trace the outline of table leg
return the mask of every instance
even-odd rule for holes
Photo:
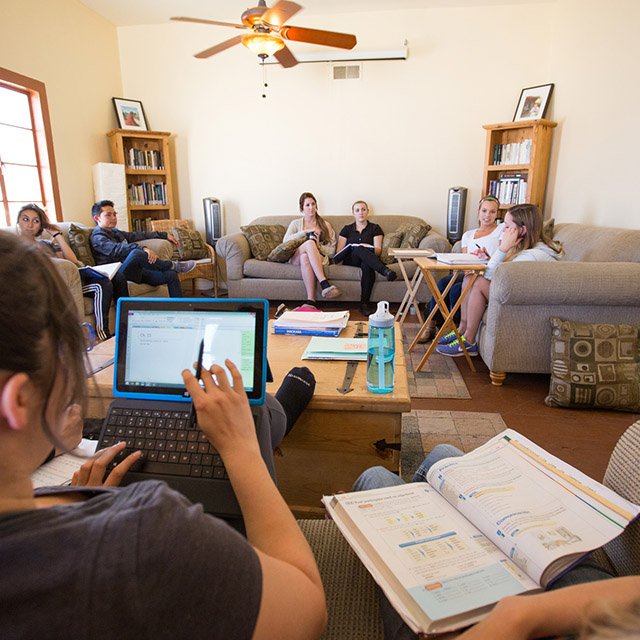
[[[417,268],[411,280],[409,278],[402,259],[398,257],[398,263],[404,279],[407,289],[396,314],[395,319],[401,325],[402,325],[413,303],[416,310],[418,320],[422,325],[423,321],[419,306],[414,300],[423,277],[420,269]]]

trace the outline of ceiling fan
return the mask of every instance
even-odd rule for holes
[[[356,43],[356,36],[349,34],[292,26],[284,24],[303,8],[300,4],[286,0],[280,0],[269,9],[264,0],[259,0],[258,5],[243,12],[241,16],[242,24],[237,24],[203,19],[184,17],[172,17],[171,20],[185,22],[230,27],[243,30],[244,34],[233,37],[196,54],[196,58],[205,59],[241,43],[255,53],[263,60],[272,54],[284,68],[294,67],[298,62],[292,52],[285,44],[285,40],[310,43],[352,50]]]

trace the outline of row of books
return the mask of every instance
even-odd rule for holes
[[[156,150],[143,150],[134,148],[130,148],[127,153],[128,157],[128,167],[135,169],[158,170],[165,170],[162,151]]]
[[[527,199],[527,182],[526,177],[520,174],[513,174],[511,175],[503,175],[498,179],[489,181],[489,194],[497,197],[501,204],[509,205],[526,203]]]
[[[151,183],[149,182],[141,182],[143,183],[129,185],[127,190],[128,192],[128,200],[131,205],[166,205],[168,201],[167,198],[167,190],[166,183],[162,182]]]
[[[493,157],[492,161],[494,165],[528,164],[531,156],[531,139],[526,139],[519,143],[495,144],[493,150]]]
[[[135,232],[144,231],[153,231],[152,226],[152,222],[156,219],[149,217],[144,218],[132,218],[131,223],[131,231]]]

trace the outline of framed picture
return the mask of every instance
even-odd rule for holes
[[[113,97],[112,98],[120,129],[128,129],[145,131],[149,129],[145,116],[142,103],[139,101]]]
[[[513,118],[513,122],[532,120],[543,118],[545,114],[554,85],[554,83],[531,87],[523,89]]]

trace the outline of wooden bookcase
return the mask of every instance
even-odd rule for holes
[[[536,204],[543,212],[553,132],[558,123],[549,120],[539,119],[530,121],[482,125],[487,132],[482,192],[483,196],[493,192],[492,186],[497,183],[498,189],[502,188],[500,210],[520,202]],[[522,183],[526,183],[526,197],[522,197]]]
[[[151,230],[150,224],[152,220],[176,218],[173,195],[169,147],[170,133],[166,132],[114,129],[107,134],[110,142],[112,162],[124,165],[127,196],[127,211],[130,231]]]

